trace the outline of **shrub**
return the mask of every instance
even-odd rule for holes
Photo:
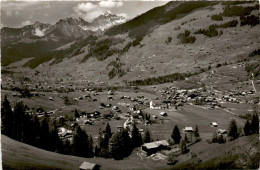
[[[107,68],[111,66],[113,67],[108,73],[109,78],[111,79],[115,77],[116,76],[121,77],[125,74],[126,74],[125,70],[121,68],[123,67],[121,66],[125,65],[119,61],[121,60],[118,58],[114,61],[111,61],[107,66]]]
[[[217,14],[219,15],[212,15],[211,18],[213,20],[219,21],[223,21],[223,19],[222,14]]]
[[[225,7],[224,11],[223,11],[222,15],[227,17],[238,16],[244,16],[248,15],[254,10],[259,10],[259,5],[257,5],[253,7],[249,7],[235,6],[229,6]]]
[[[177,35],[177,38],[180,39],[180,43],[186,44],[189,43],[193,43],[197,40],[196,39],[194,36],[190,36],[190,31],[189,30],[185,30],[185,32],[183,33],[181,33]]]
[[[184,80],[186,76],[187,77],[192,76],[184,73],[173,73],[173,74],[162,76],[149,78],[142,80],[136,80],[130,81],[129,80],[128,85],[135,86],[141,86],[148,85],[161,84],[165,83],[170,82],[181,80]]]
[[[259,17],[258,17],[254,15],[249,15],[251,16],[245,16],[247,17],[241,16],[240,15],[241,25],[241,26],[248,25],[250,25],[252,27],[257,25],[258,23],[259,25]]]
[[[219,62],[216,66],[216,68],[218,68],[222,66],[221,62],[220,64]]]
[[[229,127],[228,136],[232,137],[231,138],[231,140],[236,139],[237,138],[239,134],[238,135],[238,130],[237,125],[235,119],[231,120]]]
[[[196,34],[202,34],[207,36],[208,37],[215,37],[219,35],[222,35],[223,33],[222,31],[218,32],[217,29],[218,28],[223,28],[236,27],[238,23],[238,21],[237,20],[234,20],[227,22],[223,24],[218,25],[216,24],[211,25],[207,28],[209,29],[200,29],[193,33]]]

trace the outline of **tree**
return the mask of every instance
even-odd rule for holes
[[[77,109],[75,109],[75,115],[74,113],[75,119],[80,117],[80,116]]]
[[[99,137],[98,140],[99,156],[102,157],[108,158],[109,156],[109,139],[108,135],[102,133],[100,129]]]
[[[41,124],[40,137],[40,147],[44,149],[49,150],[51,144],[49,140],[50,135],[50,131],[48,122],[48,118],[46,114],[43,119]]]
[[[49,142],[50,140],[51,144],[50,150],[53,151],[61,153],[63,149],[62,146],[62,142],[59,137],[58,134],[58,130],[56,125],[54,121],[53,123],[53,127],[50,133]]]
[[[177,163],[178,161],[176,158],[175,154],[173,153],[168,156],[168,160],[167,164],[169,165],[173,165]]]
[[[33,119],[32,134],[34,136],[34,140],[32,144],[33,145],[37,147],[40,147],[40,133],[41,129],[39,120],[36,114]]]
[[[171,136],[175,143],[175,144],[179,144],[181,139],[181,137],[179,129],[177,125],[176,124],[174,128]]]
[[[258,134],[259,132],[259,118],[257,113],[254,113],[252,117],[251,128],[253,134]]]
[[[247,136],[251,134],[251,125],[249,121],[250,120],[247,120],[244,126],[244,134]]]
[[[188,143],[189,141],[187,135],[185,133],[184,141]]]
[[[100,150],[97,146],[96,144],[95,149],[94,155],[97,157],[99,157],[99,154]]]
[[[91,134],[89,137],[89,142],[88,140],[89,146],[88,153],[88,157],[93,157],[94,156],[93,147],[93,140]]]
[[[194,135],[197,139],[198,138],[200,137],[198,126],[196,125],[194,133]]]
[[[183,154],[187,153],[188,149],[187,150],[186,142],[183,140],[181,140],[180,149],[181,147],[181,153]]]
[[[85,157],[89,157],[89,141],[88,136],[85,131],[83,131],[78,125],[76,129],[76,130],[73,136],[73,138],[72,151],[73,155]]]
[[[131,133],[132,138],[131,139],[132,144],[133,148],[137,147],[143,144],[141,135],[138,128],[137,127],[135,123],[133,125],[133,129]]]
[[[211,142],[213,143],[217,143],[218,142],[218,138],[216,130],[213,134]]]
[[[124,158],[125,157],[129,156],[132,150],[130,139],[129,135],[127,130],[123,130],[121,131],[116,133],[113,137],[111,141],[111,155],[114,159],[119,160]]]
[[[232,140],[237,138],[238,136],[238,130],[237,125],[235,119],[231,120],[229,127],[229,131],[228,134],[231,138]]]
[[[65,154],[72,154],[72,150],[70,141],[68,139],[64,139],[66,140],[62,142],[62,152]]]
[[[15,140],[22,141],[23,143],[24,133],[24,126],[25,116],[25,112],[28,107],[23,104],[23,102],[19,102],[15,104],[14,109],[14,127],[13,125],[14,130],[13,133],[14,131],[14,136],[13,136]]]
[[[221,144],[226,142],[226,140],[223,136],[222,134],[220,135],[219,136],[217,139],[219,144],[220,143]]]
[[[111,129],[109,123],[107,123],[105,131],[106,135],[110,138],[112,137],[112,134]]]
[[[150,133],[148,129],[147,128],[144,134],[143,141],[144,143],[148,143],[152,141]]]
[[[13,129],[14,123],[13,125],[14,121],[13,123],[14,119],[13,114],[10,104],[10,102],[8,100],[6,95],[5,94],[4,100],[2,104],[1,113],[1,130],[2,134],[6,135],[12,138],[13,136]]]
[[[70,101],[68,96],[65,96],[64,99],[64,104],[66,105],[70,105],[71,103],[71,101]]]

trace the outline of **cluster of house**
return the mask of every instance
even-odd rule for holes
[[[150,104],[150,108],[153,109],[170,108],[168,107],[172,105],[174,106],[176,110],[181,106],[183,106],[185,103],[193,105],[202,105],[207,106],[208,109],[213,109],[218,107],[222,107],[221,103],[225,102],[240,103],[245,103],[246,101],[242,100],[241,97],[254,94],[253,90],[248,91],[234,92],[223,92],[215,90],[202,88],[192,89],[186,90],[182,89],[178,89],[174,87],[170,87],[169,89],[165,90],[159,90],[161,93],[162,98],[163,96],[162,104],[158,105],[154,104],[151,100]]]

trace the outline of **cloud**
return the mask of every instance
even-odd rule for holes
[[[105,8],[111,8],[120,7],[124,4],[123,3],[122,1],[118,2],[110,0],[106,0],[108,1],[101,1],[99,2],[99,6]]]
[[[117,8],[123,6],[123,2],[118,2],[110,0],[106,0],[108,1],[100,1],[99,3],[95,2],[87,2],[79,3],[73,8],[74,14],[71,15],[74,17],[80,17],[90,22],[94,19],[103,14],[106,12],[110,12],[111,14],[110,8]],[[125,14],[121,14],[121,16],[128,16]]]
[[[80,3],[76,6],[73,9],[74,13],[75,12],[74,16],[76,16],[81,17],[87,21],[91,21],[95,18],[101,15],[106,12],[106,9],[101,8],[97,5],[90,2],[86,2],[88,3]]]
[[[32,24],[31,21],[27,20],[25,21],[24,21],[20,24],[23,26],[29,25]]]
[[[5,1],[1,2],[1,9],[8,10],[20,10],[35,9],[33,10],[44,9],[51,8],[50,2],[41,2],[34,0],[36,1]]]
[[[98,6],[92,3],[88,2],[86,3],[81,3],[77,5],[77,6],[73,8],[75,10],[73,11],[82,12],[88,12],[93,10],[97,8]]]
[[[18,12],[17,10],[15,13],[16,16],[20,14],[19,10]]]
[[[44,13],[45,18],[46,17],[49,17],[49,14],[48,13]]]

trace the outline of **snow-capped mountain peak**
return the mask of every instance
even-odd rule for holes
[[[113,14],[107,11],[107,12],[102,15],[101,15],[95,19],[93,21],[90,25],[89,28],[93,31],[100,30],[104,31],[104,30],[109,28],[115,25],[120,24],[125,22],[127,20],[124,17]]]

